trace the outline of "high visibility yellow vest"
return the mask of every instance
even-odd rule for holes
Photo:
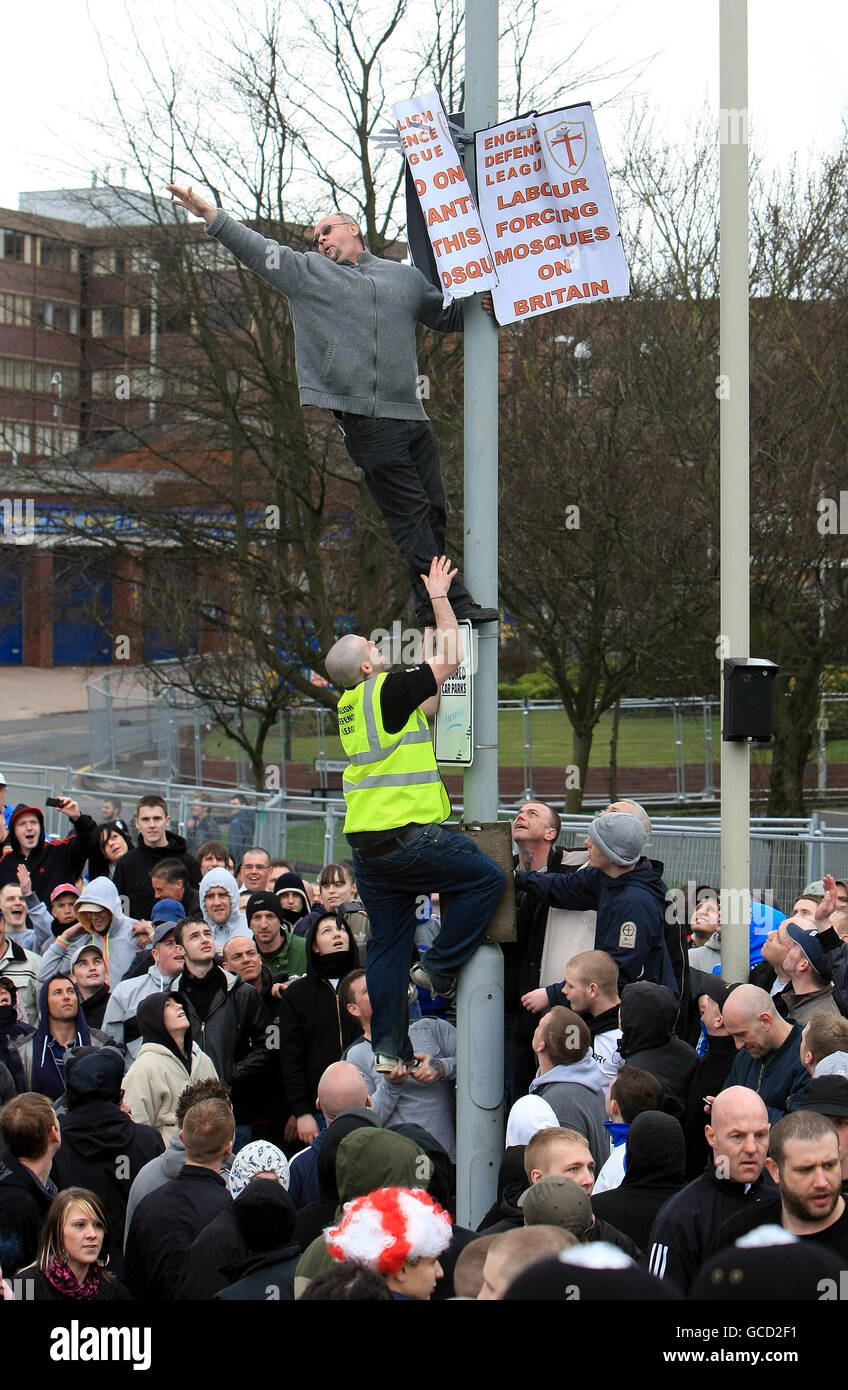
[[[389,733],[384,726],[381,713],[380,694],[386,672],[368,679],[345,693],[337,708],[341,742],[350,762],[342,778],[347,810],[344,829],[346,833],[395,829],[411,822],[426,824],[443,822],[450,814],[450,802],[439,772],[426,719],[420,710],[415,710],[400,733]]]

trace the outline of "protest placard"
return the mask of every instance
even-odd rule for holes
[[[630,284],[608,178],[590,103],[585,103],[514,119],[476,133],[477,187],[480,212],[498,279],[493,295],[497,319],[502,325],[572,304],[630,294]]]
[[[420,201],[437,266],[445,304],[494,286],[496,281],[490,253],[477,208],[458,153],[454,144],[438,93],[435,90],[392,105],[404,154],[415,181],[415,188]]]

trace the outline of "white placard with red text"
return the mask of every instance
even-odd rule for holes
[[[630,279],[621,244],[618,223],[591,105],[586,103],[504,122],[476,133],[477,188],[480,211],[498,281],[493,291],[497,320],[504,325],[575,303],[593,302],[630,293]]]
[[[412,173],[436,261],[445,303],[496,287],[497,277],[493,272],[491,256],[478,212],[438,94],[435,90],[392,105],[405,157]]]

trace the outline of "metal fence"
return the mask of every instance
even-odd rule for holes
[[[848,879],[848,826],[828,824],[828,813],[803,818],[752,818],[750,840],[750,890],[756,897],[770,897],[775,906],[788,913],[805,885],[830,873],[839,878]],[[720,844],[720,817],[679,818],[662,816],[653,818],[647,854],[663,863],[663,878],[670,888],[685,887],[689,883],[718,889],[721,885]],[[592,817],[574,816],[563,820],[561,844],[581,845]]]
[[[254,813],[252,843],[265,847],[273,857],[290,858],[304,873],[315,874],[331,860],[349,857],[350,852],[343,834],[344,804],[338,797],[296,796],[282,790],[271,797],[245,785],[185,784],[149,776],[129,777],[94,771],[76,771],[70,767],[6,764],[3,769],[8,779],[7,801],[12,805],[22,802],[43,807],[46,796],[69,795],[79,801],[82,810],[99,822],[102,800],[107,796],[121,800],[124,819],[131,822],[139,796],[151,793],[162,795],[168,804],[172,828],[185,836],[193,804],[202,801],[217,824],[222,842],[229,841],[231,818],[236,811]],[[772,892],[775,905],[787,911],[806,883],[821,878],[826,871],[848,880],[848,814],[827,810],[802,819],[751,818],[751,889],[756,895]],[[648,853],[664,863],[664,879],[670,888],[688,884],[720,886],[720,821],[718,816],[675,817],[655,816]],[[592,815],[564,816],[560,843],[582,845]],[[44,808],[47,834],[66,835],[68,820],[54,808]],[[517,797],[513,805],[500,807],[499,818],[511,819],[522,799]],[[242,805],[233,806],[233,797],[242,797]]]
[[[87,683],[92,768],[113,773],[145,774],[164,782],[252,786],[251,768],[242,748],[224,739],[208,709],[168,687],[168,663],[162,663],[153,677],[132,671],[103,673]],[[596,727],[584,793],[584,806],[603,804],[615,794],[631,794],[651,803],[682,807],[714,804],[718,799],[717,771],[720,743],[719,703],[702,697],[676,700],[622,700],[619,711],[606,713]],[[499,704],[500,800],[505,806],[533,796],[562,805],[572,765],[572,732],[562,706],[556,701],[500,700]],[[343,757],[332,711],[309,703],[284,712],[263,749],[268,789],[326,795],[339,786],[332,765]],[[819,801],[848,796],[848,695],[834,694],[822,703],[814,784]],[[752,794],[755,802],[767,796],[769,750],[752,751]]]

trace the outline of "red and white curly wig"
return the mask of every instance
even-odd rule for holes
[[[422,1189],[387,1187],[345,1203],[343,1218],[338,1226],[329,1228],[324,1233],[329,1252],[336,1261],[352,1260],[381,1275],[395,1275],[405,1263],[440,1255],[451,1240],[451,1217]]]

